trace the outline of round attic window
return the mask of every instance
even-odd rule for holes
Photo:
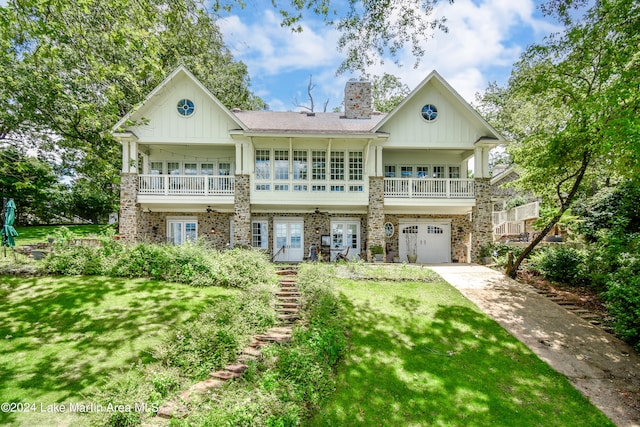
[[[188,99],[181,99],[178,103],[177,105],[177,109],[178,113],[182,116],[187,117],[191,116],[194,112],[195,110],[195,106],[194,102]]]
[[[438,116],[438,111],[436,106],[432,104],[427,104],[422,107],[421,114],[424,119],[428,121],[434,121]]]

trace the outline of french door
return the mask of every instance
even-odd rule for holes
[[[274,219],[274,245],[273,252],[275,256],[273,261],[280,262],[295,262],[302,261],[304,256],[304,222],[300,219],[281,218],[279,219]]]

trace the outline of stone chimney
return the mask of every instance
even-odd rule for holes
[[[344,100],[345,108],[345,118],[350,119],[370,119],[372,112],[372,87],[371,82],[365,81],[354,80],[347,81],[345,88],[345,96]]]

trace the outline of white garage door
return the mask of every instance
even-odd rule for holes
[[[451,262],[451,224],[440,222],[422,222],[418,223],[400,223],[399,228],[399,253],[401,261],[408,261],[408,255],[411,253],[417,253],[417,263],[447,263]]]

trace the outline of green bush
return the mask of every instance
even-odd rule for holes
[[[260,332],[275,324],[276,314],[273,305],[273,293],[265,289],[258,289],[250,294],[246,293],[238,297],[218,302],[205,311],[196,319],[185,323],[175,329],[164,343],[156,348],[153,355],[165,366],[178,368],[191,378],[201,378],[206,376],[209,372],[235,360],[241,349],[249,343],[253,334]]]
[[[607,290],[602,294],[607,304],[609,312],[614,316],[613,327],[616,334],[640,351],[640,253],[633,254],[623,254],[619,259],[619,268],[614,272],[609,275],[609,280],[607,283]]]
[[[191,243],[175,246],[171,245],[146,243],[125,244],[106,237],[102,239],[102,246],[97,247],[70,245],[71,237],[66,233],[64,238],[60,238],[53,253],[44,260],[44,269],[50,273],[68,275],[106,275],[116,277],[147,277],[160,280],[189,284],[193,286],[218,286],[248,289],[266,284],[275,285],[276,281],[273,266],[263,252],[250,249],[235,249],[223,252],[209,248],[201,242]]]
[[[584,283],[587,279],[585,276],[585,261],[586,257],[584,252],[575,248],[563,246],[545,248],[537,252],[531,259],[532,268],[540,272],[544,277],[554,281],[560,282],[572,285],[576,285]]]

